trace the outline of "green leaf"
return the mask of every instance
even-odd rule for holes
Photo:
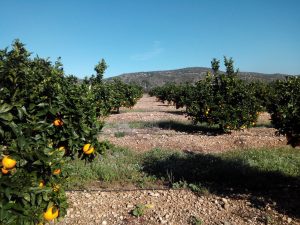
[[[25,194],[24,192],[23,197],[27,202],[30,202],[31,199],[30,194],[26,193]]]
[[[23,149],[26,144],[26,140],[24,136],[19,136],[17,139],[18,146],[21,148],[19,149]]]
[[[9,111],[14,107],[10,105],[9,105],[6,103],[4,103],[4,104],[0,106],[0,114],[5,113]]]
[[[6,188],[4,192],[5,195],[8,199],[9,201],[11,198],[11,193],[9,188]]]
[[[1,113],[0,115],[0,119],[7,121],[12,121],[13,117],[14,116],[10,113]]]
[[[38,160],[34,162],[33,161],[32,165],[43,165],[43,164],[40,160]]]
[[[48,193],[44,192],[43,195],[43,200],[45,201],[49,201]]]
[[[43,201],[43,199],[42,195],[39,195],[37,199],[37,204],[38,206],[41,205],[42,201]]]

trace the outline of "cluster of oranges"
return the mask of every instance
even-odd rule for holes
[[[51,221],[57,218],[59,214],[59,209],[55,206],[51,206],[47,208],[46,212],[44,212],[43,216],[45,220],[50,221]],[[95,150],[93,146],[90,144],[86,144],[83,146],[83,150],[84,154],[88,155],[92,154]],[[64,123],[60,118],[59,120],[58,118],[53,121],[53,125],[57,127],[61,127],[65,124]],[[58,175],[61,173],[61,169],[57,168],[58,169],[53,170],[52,174],[54,175]],[[59,190],[60,186],[58,185],[54,185],[53,187],[53,191],[57,192]],[[62,146],[57,149],[61,151],[66,151],[65,147],[63,146]],[[40,186],[41,188],[44,186],[44,182],[42,180],[39,184],[39,188]]]
[[[11,158],[11,157],[6,155],[6,157],[5,155],[2,160],[2,164],[3,168],[2,166],[1,170],[3,174],[8,174],[11,170],[15,168],[16,164],[17,163],[15,159]]]
[[[91,144],[86,144],[83,146],[83,150],[84,154],[89,155],[93,153],[95,149],[94,148]],[[63,126],[64,122],[61,119],[57,118],[53,121],[53,125],[57,127],[59,127]],[[65,151],[65,147],[64,146],[60,146],[62,147],[59,147],[59,150]],[[55,175],[57,175],[56,173]]]
[[[9,155],[5,155],[2,159],[2,164],[1,173],[5,175],[10,173],[16,167],[17,161],[10,156]],[[59,214],[59,209],[55,206],[51,206],[47,208],[48,209],[44,212],[43,216],[46,221],[51,221],[57,218]],[[93,146],[90,144],[86,144],[83,146],[83,150],[84,154],[88,155],[92,154],[95,150]],[[60,119],[56,119],[52,122],[54,126],[59,127],[63,126],[64,122]],[[61,172],[61,170],[62,169],[58,168],[53,170],[52,174],[55,175],[59,175]],[[45,184],[43,180],[39,182],[39,188],[43,188]],[[59,185],[55,185],[52,189],[56,192],[58,191],[60,187]],[[66,151],[65,147],[63,146],[62,146],[57,149],[61,151]]]

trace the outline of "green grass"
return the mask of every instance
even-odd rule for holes
[[[135,121],[129,122],[129,127],[132,129],[136,129],[153,128],[155,127],[160,128],[166,130],[174,130],[179,132],[194,133],[200,132],[205,133],[209,132],[213,133],[217,133],[220,132],[218,128],[218,126],[207,126],[209,125],[205,123],[199,124],[192,124],[192,122],[188,121],[182,121],[166,120],[163,120],[159,121],[150,122],[146,121]]]
[[[115,183],[122,183],[126,185],[134,185],[140,187],[142,187],[146,185],[150,186],[156,182],[154,177],[143,172],[142,169],[139,155],[133,152],[123,148],[113,147],[103,156],[96,158],[92,163],[86,163],[80,160],[76,160],[70,164],[66,165],[64,169],[70,172],[70,176],[68,180],[67,179],[66,188],[68,189],[87,188],[91,182],[97,181],[101,181],[105,186],[115,185]]]
[[[150,128],[157,127],[157,126],[156,122],[139,121],[138,121],[132,121],[128,123],[130,128],[133,129],[139,129]]]
[[[124,132],[115,132],[114,135],[115,137],[120,138],[125,136],[127,134]]]
[[[300,151],[287,147],[285,148],[238,150],[220,154],[195,154],[178,152],[172,153],[160,150],[159,149],[151,152],[146,153],[144,161],[144,170],[158,177],[163,177],[174,183],[175,182],[199,183],[210,188],[213,188],[234,186],[238,188],[261,188],[274,187],[274,185],[287,185],[292,182],[298,182],[300,173]]]
[[[241,162],[247,167],[256,169],[262,172],[279,173],[285,176],[296,177],[300,176],[300,151],[292,148],[287,147],[285,148],[280,148],[266,149],[268,148],[261,149],[244,151],[240,151],[228,152],[221,156],[226,160],[232,160]]]
[[[198,187],[211,189],[215,186],[231,186],[251,188],[251,187],[262,188],[274,185],[283,185],[299,178],[300,170],[300,151],[288,147],[284,148],[241,150],[233,151],[221,154],[195,154],[162,150],[157,149],[141,154],[136,153],[127,149],[114,147],[105,155],[95,160],[91,163],[86,163],[77,159],[74,163],[68,165],[66,169],[70,171],[70,177],[67,183],[68,188],[74,188],[87,186],[89,182],[97,180],[107,184],[117,182],[145,187],[159,181],[166,183],[170,186],[196,187],[189,184],[196,184]]]

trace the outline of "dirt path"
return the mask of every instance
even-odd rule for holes
[[[133,225],[137,224],[144,225],[169,224],[176,225],[194,224],[213,225],[232,225],[299,224],[299,221],[295,221],[276,209],[276,202],[263,201],[264,205],[257,205],[261,200],[246,194],[222,196],[213,195],[199,196],[188,190],[136,190],[134,191],[115,191],[111,192],[101,191],[67,192],[68,200],[70,205],[67,216],[57,225],[77,224],[88,225]],[[220,152],[237,148],[243,148],[269,146],[280,146],[286,144],[284,138],[276,136],[274,129],[261,126],[242,131],[232,132],[232,134],[214,135],[213,131],[200,129],[194,134],[189,121],[181,112],[173,107],[156,102],[154,98],[144,96],[131,111],[122,110],[120,114],[111,115],[107,120],[107,124],[99,138],[101,140],[107,139],[116,145],[128,147],[137,151],[147,151],[154,148],[175,149],[202,152]],[[138,204],[147,205],[144,215],[138,218],[132,215],[132,211]],[[260,118],[259,124],[268,124],[268,114],[263,114]]]
[[[202,152],[219,152],[236,149],[280,146],[286,145],[286,141],[284,137],[275,135],[275,130],[262,125],[269,125],[269,115],[266,113],[261,114],[258,123],[258,127],[247,129],[240,131],[234,131],[230,134],[215,135],[215,131],[204,127],[196,127],[196,132],[190,120],[182,113],[182,109],[175,109],[175,107],[157,102],[154,97],[144,96],[132,110],[128,111],[124,111],[119,114],[111,115],[106,121],[107,125],[103,128],[103,132],[98,139],[103,140],[107,139],[111,142],[118,146],[126,147],[138,151],[147,151],[156,148],[160,148],[174,150],[178,150]]]
[[[156,225],[160,224],[177,225],[196,224],[191,221],[196,218],[203,223],[197,224],[209,225],[256,225],[275,224],[279,225],[290,224],[298,224],[290,218],[272,210],[273,206],[268,204],[263,208],[258,209],[253,200],[250,200],[249,196],[224,197],[220,197],[212,195],[208,196],[198,196],[187,190],[167,190],[165,191],[139,191],[117,192],[68,192],[70,207],[67,212],[68,213],[64,220],[56,225],[76,224],[89,225],[133,225],[137,224],[144,225]],[[131,212],[138,203],[148,207],[140,218],[132,216]]]

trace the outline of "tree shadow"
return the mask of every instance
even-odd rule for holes
[[[211,192],[221,196],[229,196],[234,197],[242,194],[246,194],[252,196],[249,200],[254,208],[262,208],[269,203],[276,203],[275,209],[279,212],[295,217],[300,218],[300,177],[287,176],[281,173],[272,171],[263,171],[251,166],[241,159],[226,159],[219,156],[207,154],[181,153],[175,153],[164,157],[160,155],[150,154],[145,157],[143,167],[145,172],[152,175],[169,180],[171,185],[171,183],[183,181],[193,184],[199,184],[207,189]]]
[[[215,127],[209,126],[205,124],[190,124],[177,121],[169,120],[171,121],[160,121],[156,122],[156,126],[162,129],[167,130],[173,130],[178,132],[182,132],[186,133],[193,134],[197,133],[202,134],[214,136],[222,134],[225,134],[217,127]]]
[[[159,104],[156,106],[169,107],[173,105],[170,104]]]
[[[187,114],[183,111],[162,111],[162,112],[171,114],[176,115],[185,115]]]

